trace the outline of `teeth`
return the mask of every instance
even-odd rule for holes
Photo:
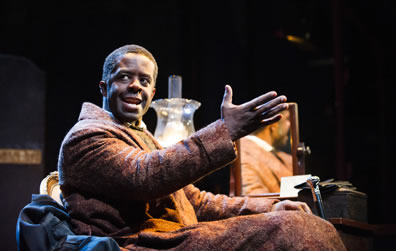
[[[132,99],[133,100],[129,99],[127,99],[123,101],[129,104],[133,104],[137,105],[141,103],[141,101]]]
[[[132,102],[125,102],[132,105],[138,105],[140,103]]]

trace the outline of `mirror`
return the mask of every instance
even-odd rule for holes
[[[239,140],[239,155],[241,195],[255,195],[273,193],[279,193],[281,177],[290,176],[294,175],[293,164],[292,145],[298,144],[298,140],[291,141],[291,134],[298,135],[298,126],[296,129],[296,103],[289,103],[289,110],[283,111],[281,120],[272,124],[262,128],[255,132]],[[294,122],[291,121],[291,116]]]

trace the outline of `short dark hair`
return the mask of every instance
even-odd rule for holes
[[[158,67],[155,59],[151,53],[148,50],[141,46],[132,44],[133,45],[126,45],[119,48],[110,53],[106,58],[103,66],[102,81],[103,81],[109,84],[108,81],[109,81],[110,75],[116,66],[118,59],[128,53],[134,53],[143,55],[149,58],[154,64],[154,75],[153,73],[154,81],[154,85],[155,85],[158,73]]]

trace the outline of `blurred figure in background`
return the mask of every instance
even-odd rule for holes
[[[293,176],[292,157],[290,154],[279,150],[284,148],[287,145],[289,137],[290,121],[290,114],[288,110],[284,110],[282,113],[282,119],[277,122],[259,129],[253,133],[240,139],[242,180],[242,195],[269,193],[276,193],[280,192],[280,181],[281,177],[289,176]]]

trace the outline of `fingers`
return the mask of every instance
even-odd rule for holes
[[[296,201],[285,200],[275,204],[272,211],[278,211],[289,210],[302,211],[308,213],[312,213],[312,212],[308,205],[304,202]]]
[[[301,206],[304,212],[312,214],[312,212],[310,208],[306,203],[302,203],[302,205]]]
[[[279,113],[288,108],[288,104],[281,104],[270,110],[266,112],[259,114],[259,117],[261,125],[264,126],[274,123],[280,120],[283,116],[283,115]]]
[[[263,126],[269,125],[278,121],[282,118],[282,115],[280,114],[278,114],[272,117],[263,119],[260,121],[260,125]]]
[[[272,111],[273,114],[268,116],[271,116],[283,110],[288,108],[288,104],[283,102],[286,102],[287,100],[286,96],[283,95],[273,99],[268,102],[257,107],[256,106],[256,111],[259,113],[269,113]]]
[[[225,104],[231,104],[232,102],[232,90],[231,86],[227,85],[225,87],[225,92],[223,98],[223,103],[222,101],[223,106]]]
[[[278,94],[274,91],[271,91],[256,98],[246,103],[247,106],[252,109],[258,109],[256,108],[266,103],[272,99],[274,99],[277,95]]]
[[[294,204],[295,210],[300,211],[302,211],[308,213],[312,213],[311,209],[309,207],[305,202],[295,201],[296,202],[291,202]]]
[[[297,210],[295,211],[300,211],[311,214],[312,212],[308,205],[306,204],[308,203],[297,201],[291,203],[293,203],[292,209]]]
[[[280,104],[268,110],[258,114],[259,117],[260,115],[262,119],[271,117],[276,115],[285,110],[289,108],[288,104],[284,103],[282,104]]]

